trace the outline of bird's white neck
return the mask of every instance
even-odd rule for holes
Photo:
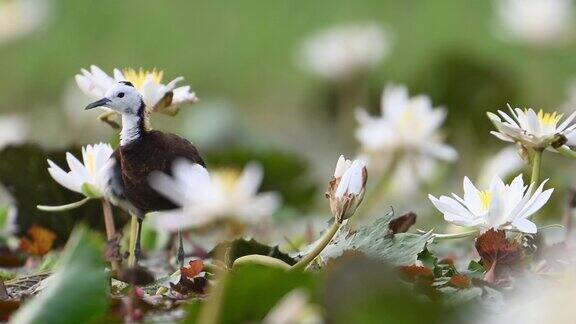
[[[143,126],[144,120],[143,122],[143,117],[134,115],[129,115],[125,114],[127,115],[122,115],[122,128],[120,136],[120,145],[123,146],[141,137],[142,133],[145,129]]]

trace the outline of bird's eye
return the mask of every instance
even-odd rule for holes
[[[122,98],[123,98],[125,94],[123,93],[125,92],[121,92],[117,94],[117,97]]]

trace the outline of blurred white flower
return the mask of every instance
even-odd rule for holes
[[[488,190],[478,190],[466,176],[463,181],[464,193],[463,199],[455,194],[451,194],[454,198],[441,195],[439,199],[429,194],[429,199],[439,211],[443,213],[445,220],[456,225],[468,227],[478,227],[484,230],[511,226],[525,233],[537,233],[537,226],[527,218],[538,211],[549,199],[554,189],[542,190],[547,180],[543,181],[537,189],[533,191],[535,184],[526,187],[520,174],[508,186],[498,176],[494,177]]]
[[[92,65],[89,71],[85,69],[81,69],[81,73],[75,76],[76,81],[80,89],[87,95],[95,99],[102,99],[109,88],[119,81],[129,81],[139,90],[148,109],[155,112],[159,112],[171,115],[175,115],[181,106],[198,101],[194,92],[190,92],[190,86],[175,87],[180,82],[185,78],[178,77],[166,84],[162,83],[164,72],[155,70],[149,71],[129,69],[122,70],[114,69],[113,73],[114,77],[110,76],[101,70],[98,66]]]
[[[0,43],[8,42],[31,33],[44,24],[49,18],[51,4],[51,0],[0,0]]]
[[[389,38],[382,28],[375,24],[366,24],[364,25],[346,25],[333,27],[318,34],[305,41],[302,51],[302,57],[303,63],[308,70],[320,77],[333,81],[341,81],[351,78],[376,66],[384,57],[388,53],[390,46],[390,42]]]
[[[571,124],[576,116],[576,111],[567,117],[559,126],[558,124],[564,115],[556,112],[550,113],[544,113],[541,109],[537,114],[532,108],[523,110],[519,108],[512,109],[509,105],[511,116],[500,110],[498,112],[503,120],[496,114],[488,112],[488,116],[498,131],[492,131],[491,134],[504,141],[518,143],[527,148],[540,150],[548,148],[561,138],[561,136],[569,136],[572,131],[576,128],[576,124]]]
[[[332,213],[336,219],[340,223],[353,215],[363,199],[367,180],[367,171],[364,162],[357,160],[352,161],[344,158],[341,154],[336,166],[333,179],[330,182],[326,196],[329,200]]]
[[[182,208],[180,209],[158,213],[154,218],[156,227],[169,231],[175,231],[181,228],[199,227],[220,219],[233,219],[242,223],[254,224],[273,214],[280,207],[280,197],[276,192],[257,193],[263,178],[263,169],[259,164],[253,163],[248,164],[241,173],[235,170],[229,169],[213,171],[211,176],[205,168],[197,164],[193,164],[186,160],[178,160],[174,162],[172,177],[162,173],[153,173],[150,179],[150,186]]]
[[[515,285],[514,291],[507,295],[502,308],[497,311],[493,311],[480,313],[475,317],[474,324],[480,324],[486,323],[501,324],[515,323],[532,324],[550,323],[559,324],[572,324],[576,318],[576,310],[573,306],[573,302],[576,297],[576,277],[571,263],[566,263],[566,267],[572,270],[568,271],[541,272],[534,275],[528,274],[519,278]],[[570,259],[571,255],[566,255],[562,254],[563,261]],[[542,280],[547,277],[553,277],[553,280]]]
[[[64,112],[67,132],[67,140],[74,144],[78,144],[91,143],[97,141],[102,138],[108,138],[113,135],[112,129],[107,127],[102,127],[102,125],[93,122],[103,113],[96,109],[88,110],[82,109],[92,101],[86,97],[80,89],[72,82],[69,82],[62,93],[61,106]]]
[[[383,92],[381,104],[381,117],[372,117],[364,110],[357,110],[357,116],[360,126],[355,135],[361,143],[364,150],[369,153],[384,153],[389,154],[397,152],[409,152],[429,156],[446,161],[453,161],[457,159],[458,155],[455,149],[443,143],[439,130],[446,117],[446,110],[442,108],[434,108],[429,97],[421,95],[410,98],[406,86],[387,86]]]
[[[435,160],[439,160],[451,162],[458,158],[458,153],[454,148],[444,143],[440,132],[440,128],[446,117],[446,110],[442,108],[434,108],[429,97],[421,95],[410,98],[406,86],[389,85],[384,90],[381,101],[381,116],[375,117],[370,116],[365,110],[358,110],[356,116],[360,124],[356,132],[356,137],[361,143],[364,155],[371,165],[375,164],[392,166],[393,160],[397,160],[393,178],[401,181],[403,190],[417,187],[418,182],[429,180],[436,165]]]
[[[493,177],[496,176],[503,179],[521,170],[524,165],[524,163],[516,147],[512,147],[508,146],[501,150],[493,156],[488,159],[483,165],[479,174],[478,183],[480,187],[488,187]]]
[[[69,152],[66,153],[66,157],[70,170],[68,173],[48,159],[49,166],[48,170],[51,176],[61,185],[68,189],[85,195],[90,198],[101,197],[105,190],[102,180],[104,177],[103,173],[107,171],[106,165],[110,157],[113,153],[113,148],[109,144],[101,143],[93,145],[88,145],[82,148],[82,154],[83,162],[81,162]]]
[[[572,29],[574,17],[573,16],[574,9],[572,0],[496,0],[495,4],[497,16],[500,22],[500,26],[506,37],[534,46],[542,46],[557,43],[563,40]]]
[[[4,237],[16,234],[18,230],[17,217],[18,210],[14,199],[5,187],[0,183],[0,217],[0,235],[4,236]]]
[[[11,144],[20,144],[24,142],[27,138],[29,131],[29,125],[27,121],[21,117],[16,115],[5,115],[0,117],[0,150]]]
[[[309,303],[309,295],[303,290],[297,288],[284,296],[271,310],[263,320],[263,324],[320,324],[325,323],[317,306],[315,306]]]

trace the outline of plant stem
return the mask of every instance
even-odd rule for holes
[[[59,206],[55,206],[37,205],[37,209],[48,212],[54,212],[65,211],[77,208],[83,205],[88,202],[91,198],[87,197],[79,201],[64,205]]]
[[[468,237],[476,234],[480,231],[477,229],[473,229],[475,230],[466,231],[464,232],[447,234],[443,233],[437,234],[439,233],[432,233],[432,237],[436,239],[455,239]],[[417,229],[418,234],[424,234],[422,235],[429,233],[428,231]]]
[[[107,238],[108,241],[113,241],[115,234],[115,228],[112,208],[110,204],[106,199],[101,199],[102,207]],[[117,260],[111,262],[111,267],[113,271],[119,271],[119,264]]]
[[[541,162],[543,150],[535,150],[532,159],[532,169],[531,180],[531,184],[537,184],[539,180],[540,174]]]
[[[113,217],[113,214],[111,206],[107,200],[103,199],[102,200],[102,206],[106,231],[108,241],[109,240],[111,240],[115,234],[115,229]]]
[[[291,271],[305,269],[306,266],[316,258],[329,243],[332,239],[342,224],[335,221],[328,230],[325,231],[318,244],[310,253],[305,256],[294,265],[290,269]]]
[[[353,219],[359,219],[372,210],[376,204],[377,204],[385,190],[388,183],[400,159],[400,158],[396,153],[391,162],[388,165],[386,169],[382,172],[376,184],[367,195],[363,202],[357,211],[356,210],[355,216],[350,221]]]
[[[559,153],[567,157],[574,159],[576,159],[576,152],[571,150],[568,146],[564,145],[557,149]]]
[[[131,268],[135,266],[135,254],[136,240],[138,225],[138,219],[136,215],[131,213],[130,235],[129,238],[129,251],[128,266]]]

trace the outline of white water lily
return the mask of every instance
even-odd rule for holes
[[[522,232],[529,233],[537,233],[537,226],[528,219],[540,209],[549,199],[554,189],[542,190],[547,180],[541,183],[534,192],[535,183],[528,186],[524,185],[522,175],[518,175],[510,184],[506,184],[498,177],[494,177],[488,189],[484,190],[478,190],[466,176],[463,181],[464,197],[462,198],[453,193],[452,197],[444,196],[436,197],[429,195],[431,201],[438,210],[444,214],[444,220],[459,226],[472,227],[477,227],[483,230],[513,227]]]
[[[27,121],[21,117],[16,115],[6,115],[4,116],[0,116],[0,150],[11,144],[18,144],[22,143],[26,140],[28,133],[29,129],[29,125]]]
[[[446,110],[442,107],[434,108],[429,97],[421,95],[410,98],[406,86],[397,86],[391,85],[384,89],[381,102],[381,116],[372,117],[363,109],[357,111],[357,116],[360,126],[355,135],[361,143],[364,150],[368,152],[394,153],[400,151],[420,154],[446,161],[453,161],[457,159],[458,155],[455,149],[443,143],[439,130],[446,117]]]
[[[500,139],[507,142],[514,142],[520,144],[526,148],[541,150],[549,148],[562,138],[562,136],[569,136],[576,128],[576,124],[572,123],[576,115],[576,111],[569,116],[561,123],[558,125],[564,115],[556,112],[550,113],[545,113],[541,110],[537,113],[531,108],[523,110],[519,108],[512,109],[509,105],[510,115],[498,109],[499,116],[488,111],[488,116],[497,130],[490,133]]]
[[[436,160],[451,162],[458,158],[458,153],[454,148],[444,143],[440,128],[446,117],[446,110],[442,107],[434,108],[429,97],[422,95],[410,97],[407,88],[403,86],[389,85],[384,89],[381,101],[381,116],[372,117],[363,109],[355,112],[360,125],[356,132],[356,136],[362,146],[363,155],[368,157],[371,165],[386,165],[390,168],[396,162],[392,183],[401,183],[401,190],[414,189],[422,181],[428,181],[431,177],[436,165]]]
[[[190,91],[190,86],[184,86],[176,87],[184,78],[179,76],[166,84],[161,83],[165,72],[156,70],[149,71],[129,69],[120,70],[114,69],[112,78],[97,66],[92,65],[89,70],[83,69],[75,77],[77,84],[82,91],[93,99],[102,99],[109,88],[120,81],[129,81],[138,89],[142,96],[147,108],[155,112],[161,112],[170,115],[175,115],[181,106],[187,104],[197,101],[195,93]]]
[[[340,223],[353,215],[363,199],[367,180],[367,171],[364,162],[360,160],[356,160],[352,161],[347,159],[341,155],[336,166],[333,179],[330,182],[326,196],[329,200],[332,213],[336,219]]]
[[[253,163],[248,164],[241,173],[230,169],[209,172],[203,167],[185,160],[174,161],[172,177],[162,173],[153,173],[149,182],[153,188],[182,208],[159,213],[154,218],[154,222],[157,228],[168,231],[176,231],[180,228],[188,228],[199,227],[221,219],[232,219],[241,223],[254,224],[272,215],[280,207],[280,196],[274,192],[257,193],[263,178],[263,169],[259,164]]]
[[[497,0],[495,4],[496,8],[496,12],[500,22],[500,26],[506,37],[533,46],[541,46],[553,44],[564,40],[573,27],[574,15],[574,11],[573,0]]]
[[[48,170],[51,176],[61,185],[72,191],[83,194],[89,198],[100,198],[104,190],[102,181],[103,177],[102,173],[107,171],[105,167],[110,157],[113,153],[113,148],[108,144],[100,143],[93,145],[88,145],[82,148],[82,157],[83,161],[81,162],[69,152],[66,153],[66,157],[70,170],[69,172],[64,171],[52,161],[48,160],[49,166]]]
[[[372,68],[380,62],[388,52],[390,47],[390,43],[389,38],[382,28],[375,24],[367,24],[365,25],[347,25],[334,27],[319,33],[306,41],[303,46],[302,53],[302,59],[305,66],[309,71],[323,78],[333,81],[340,81],[352,78],[356,75]]]
[[[50,15],[51,0],[0,0],[0,43],[11,41],[20,37],[24,36],[33,32],[46,23]]]

